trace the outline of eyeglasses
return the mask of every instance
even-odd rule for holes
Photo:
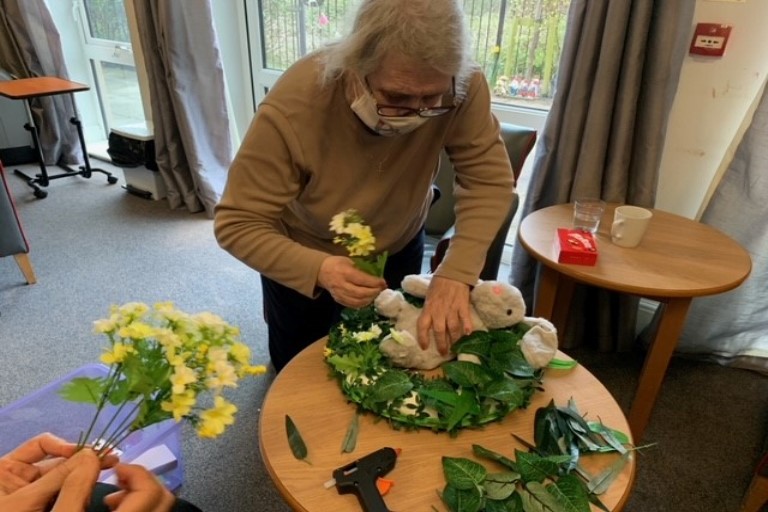
[[[455,108],[455,105],[444,105],[446,106],[415,108],[394,106],[377,104],[377,113],[382,117],[405,117],[417,115],[420,117],[429,118],[437,117],[446,114]]]
[[[413,108],[409,107],[377,104],[376,103],[377,114],[383,117],[402,117],[417,116],[425,118],[431,118],[443,115],[451,111],[456,108],[456,104],[444,105],[433,107]],[[455,77],[452,80],[452,95],[455,99]]]

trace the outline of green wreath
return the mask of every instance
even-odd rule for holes
[[[373,306],[360,309],[345,309],[342,313],[342,320],[331,328],[325,350],[325,359],[345,396],[360,408],[387,419],[396,428],[421,428],[448,432],[453,435],[463,428],[478,427],[491,422],[500,420],[514,410],[527,407],[534,392],[541,387],[542,370],[533,368],[524,357],[518,344],[530,326],[520,323],[506,329],[475,332],[460,339],[451,349],[456,354],[473,354],[481,363],[456,360],[441,364],[442,377],[426,377],[421,372],[394,367],[379,349],[379,342],[391,334],[392,322],[376,313]],[[414,297],[406,296],[410,301],[419,302]]]

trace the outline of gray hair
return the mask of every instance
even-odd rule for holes
[[[362,77],[376,70],[385,56],[391,51],[423,61],[439,72],[455,77],[457,90],[463,92],[474,67],[470,51],[470,39],[460,0],[363,0],[355,16],[352,31],[347,37],[331,44],[325,49],[324,70],[321,79],[325,84],[339,77],[345,70],[353,70]]]

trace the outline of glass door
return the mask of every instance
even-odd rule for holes
[[[128,11],[130,3],[123,0],[76,0],[83,33],[85,54],[90,64],[99,100],[106,138],[110,130],[121,126],[145,123],[148,118],[149,109],[146,105],[136,64],[132,42]]]

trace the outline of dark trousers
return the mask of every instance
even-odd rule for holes
[[[344,307],[334,301],[329,292],[322,290],[317,298],[309,298],[262,275],[261,278],[263,295],[265,319],[268,325],[269,349],[272,362],[278,372],[295,356],[310,344],[327,335],[331,327],[340,320],[340,315]],[[424,248],[424,234],[423,230],[398,253],[389,256],[385,266],[384,276],[389,288],[400,289],[402,280],[407,275],[421,273]]]

